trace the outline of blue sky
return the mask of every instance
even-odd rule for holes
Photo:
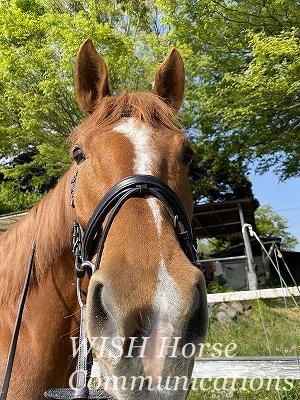
[[[252,188],[254,195],[259,201],[261,205],[268,203],[273,206],[273,210],[278,214],[284,217],[288,220],[288,224],[289,228],[287,230],[291,233],[300,241],[300,178],[296,178],[288,180],[285,182],[279,182],[278,177],[271,172],[266,173],[262,175],[258,175],[253,172],[249,177],[252,182]],[[297,251],[300,251],[300,242],[296,248]]]

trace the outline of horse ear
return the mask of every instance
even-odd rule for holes
[[[77,55],[75,66],[75,89],[79,106],[85,111],[90,114],[96,109],[97,100],[109,95],[108,76],[106,65],[104,61],[97,52],[91,40],[92,39],[87,39],[80,48]]]
[[[153,90],[154,94],[158,95],[163,98],[166,103],[167,103],[177,112],[181,106],[183,100],[185,80],[185,73],[183,61],[179,52],[175,49],[174,47],[170,53],[161,65],[157,71],[155,78],[155,84]]]

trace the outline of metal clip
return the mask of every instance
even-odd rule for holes
[[[96,268],[95,264],[90,261],[83,261],[81,265],[81,268],[85,270],[86,271],[87,271],[89,278],[92,276],[96,269]]]
[[[77,290],[77,297],[80,307],[83,307],[84,304],[82,300],[82,294],[80,285],[81,281],[80,278],[77,278],[76,288]]]

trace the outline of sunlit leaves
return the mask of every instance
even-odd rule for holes
[[[282,239],[281,248],[285,250],[293,250],[298,243],[298,240],[291,234],[287,231],[288,227],[288,222],[286,219],[275,212],[270,204],[266,204],[261,206],[256,210],[255,215],[255,219],[257,231],[260,236],[265,237],[270,237],[274,238],[279,237]]]
[[[73,74],[75,57],[79,47],[86,38],[90,37],[107,64],[109,71],[109,84],[113,94],[123,90],[151,90],[155,70],[171,48],[176,46],[183,56],[186,70],[186,90],[184,104],[180,114],[183,124],[193,138],[203,173],[195,188],[195,198],[218,197],[214,191],[219,185],[221,198],[224,193],[220,176],[228,172],[227,182],[238,176],[248,193],[246,171],[254,160],[261,172],[273,167],[282,180],[300,173],[300,103],[299,99],[300,49],[300,5],[292,0],[242,1],[235,2],[212,0],[129,0],[104,0],[100,2],[89,2],[85,0],[2,0],[0,6],[0,154],[6,181],[14,179],[14,188],[26,181],[28,192],[33,191],[39,196],[55,184],[70,162],[65,142],[69,133],[84,117],[79,109],[74,95]],[[13,161],[32,148],[31,156],[21,166]]]
[[[0,5],[0,137],[1,141],[0,154],[3,178],[3,194],[7,187],[11,197],[22,197],[22,201],[7,202],[11,205],[11,210],[26,206],[26,199],[31,202],[30,194],[37,197],[46,192],[53,186],[68,167],[71,161],[68,155],[66,139],[70,132],[85,117],[79,109],[75,98],[73,78],[75,57],[80,45],[89,37],[93,40],[95,46],[108,64],[111,92],[118,92],[125,89],[132,90],[142,87],[146,89],[151,87],[152,81],[151,73],[155,67],[151,53],[147,48],[148,37],[152,30],[151,23],[144,14],[147,4],[143,3],[143,14],[139,2],[134,3],[107,1],[91,4],[84,1],[65,1],[45,2],[41,0],[4,0]],[[131,35],[138,25],[142,27],[139,35]],[[136,49],[143,50],[147,55],[145,61]],[[130,12],[134,7],[135,17],[131,19]],[[0,211],[5,212],[8,208],[0,205]]]
[[[164,11],[163,20],[170,25],[169,35],[179,41],[183,50],[188,49],[186,53],[187,81],[187,100],[185,110],[185,120],[192,129],[194,135],[198,134],[199,141],[218,140],[232,158],[239,157],[249,163],[259,160],[260,171],[265,171],[272,167],[282,180],[300,174],[299,83],[300,70],[299,47],[299,18],[300,6],[297,2],[270,0],[265,2],[251,1],[228,2],[206,0],[202,1],[186,0],[179,2],[168,0],[158,0]]]

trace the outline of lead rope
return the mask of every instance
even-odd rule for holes
[[[107,397],[100,397],[98,392],[96,397],[94,392],[92,395],[88,386],[93,362],[93,359],[89,343],[87,338],[85,325],[86,313],[86,307],[81,298],[80,280],[78,277],[77,282],[77,294],[80,307],[81,316],[80,318],[79,347],[76,374],[76,388],[52,388],[45,391],[44,395],[47,399],[54,400],[79,400],[104,399]]]
[[[34,262],[35,247],[35,242],[33,242],[30,255],[24,284],[20,302],[17,315],[14,329],[11,341],[7,363],[4,376],[2,387],[1,391],[0,400],[6,400],[12,371],[14,360],[17,344],[23,312],[28,291],[32,269]]]
[[[89,277],[93,272],[93,265],[90,261],[82,262],[81,254],[82,250],[80,225],[75,221],[73,228],[73,250],[75,261],[75,274],[77,277],[77,282],[76,286],[77,292],[77,296],[80,307],[80,318],[79,347],[77,364],[75,373],[76,375],[76,388],[53,388],[49,389],[44,392],[44,397],[50,400],[113,400],[102,388],[92,388],[89,382],[90,380],[93,361],[92,353],[86,332],[86,305],[82,300],[83,291],[81,288],[81,280],[87,271]]]
[[[81,298],[80,280],[78,277],[77,282],[77,294],[80,307],[81,316],[80,321],[79,346],[79,350],[78,357],[76,375],[76,387],[75,391],[73,395],[73,399],[89,399],[89,392],[88,385],[91,373],[92,366],[93,362],[93,358],[89,342],[87,337],[86,330],[86,306],[83,302]]]

